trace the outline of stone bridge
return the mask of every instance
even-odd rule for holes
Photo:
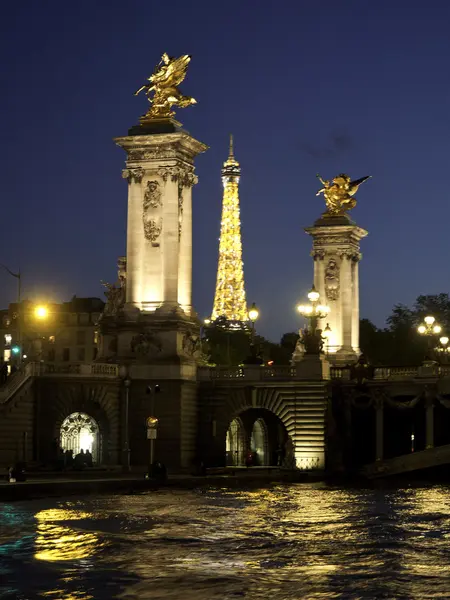
[[[97,464],[123,465],[126,451],[126,422],[129,426],[131,464],[144,465],[148,462],[148,442],[146,438],[145,419],[152,411],[160,420],[155,454],[174,470],[188,470],[199,460],[208,466],[279,465],[307,470],[324,469],[334,472],[365,469],[368,474],[394,472],[445,463],[450,453],[444,447],[450,444],[450,367],[434,365],[412,368],[376,368],[369,380],[354,381],[348,368],[332,368],[330,380],[309,381],[299,377],[296,369],[291,367],[257,367],[215,368],[199,367],[193,380],[154,379],[150,381],[131,376],[128,419],[125,387],[117,364],[29,364],[0,389],[0,464],[5,465],[17,460],[48,464],[55,459],[55,441],[69,440],[75,426],[93,436]],[[152,400],[147,393],[158,382],[162,392]],[[410,456],[401,468],[393,458]],[[434,447],[441,448],[432,459]]]

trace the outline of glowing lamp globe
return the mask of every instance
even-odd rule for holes
[[[313,302],[317,302],[319,299],[320,298],[320,294],[316,291],[315,287],[313,286],[311,290],[308,294],[307,296],[310,301]]]
[[[446,336],[442,336],[439,340],[442,345],[445,346],[449,343],[449,338]]]
[[[254,322],[258,319],[259,315],[259,312],[255,304],[256,303],[253,303],[250,308],[248,312],[248,316],[250,321]]]
[[[40,319],[44,319],[48,317],[48,310],[46,306],[40,305],[35,308],[35,316]]]
[[[437,334],[441,333],[442,327],[439,325],[435,325],[433,328],[433,333]]]
[[[426,327],[424,325],[420,325],[417,330],[418,330],[419,335],[420,334],[425,334],[426,332]]]
[[[431,326],[435,322],[435,318],[432,316],[427,316],[424,318],[424,322],[428,325]]]

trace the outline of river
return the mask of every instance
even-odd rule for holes
[[[282,485],[264,489],[243,489],[207,488],[190,491],[167,490],[133,495],[93,496],[0,504],[0,598],[19,600],[42,598],[54,600],[165,599],[202,600],[242,598],[272,600],[330,598],[391,598],[401,599],[450,598],[450,488],[446,486],[412,487],[385,490],[333,487],[318,483]]]

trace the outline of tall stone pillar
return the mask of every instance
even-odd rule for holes
[[[359,227],[346,215],[334,216],[324,215],[315,222],[314,226],[304,230],[313,237],[313,246],[312,255],[314,259],[314,284],[321,296],[322,301],[330,306],[330,314],[318,325],[323,329],[329,324],[331,331],[328,341],[328,352],[331,361],[336,364],[343,364],[354,361],[359,354],[359,293],[358,264],[361,257],[360,250],[360,240],[367,235],[367,231]]]
[[[165,133],[146,132],[140,129],[135,136],[132,128],[129,136],[115,139],[116,143],[127,151],[126,168],[122,174],[129,182],[128,201],[127,254],[127,282],[126,309],[138,309],[144,312],[152,312],[161,307],[171,310],[180,306],[188,316],[191,310],[192,253],[191,189],[197,180],[194,171],[193,160],[196,155],[206,150],[205,146],[180,129]]]

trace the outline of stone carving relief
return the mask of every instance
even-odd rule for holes
[[[178,238],[180,241],[181,237],[182,226],[183,216],[183,186],[179,185],[178,188]]]
[[[343,258],[354,261],[356,262],[360,260],[361,256],[361,254],[357,251],[353,249],[349,248],[337,248],[335,251],[337,256],[341,258]]]
[[[157,242],[162,230],[162,219],[156,215],[154,211],[162,206],[162,193],[159,182],[155,180],[149,180],[144,193],[143,206],[143,212],[142,214],[144,233],[146,239],[152,242],[153,245],[158,245]]]
[[[119,257],[118,262],[118,280],[114,285],[104,281],[100,281],[105,288],[106,303],[100,318],[101,319],[106,316],[110,316],[112,317],[117,316],[119,312],[124,306],[126,299],[126,257]]]
[[[160,168],[159,168],[157,172],[159,176],[161,176],[164,182],[166,182],[170,176],[172,182],[178,182],[179,185],[185,187],[191,187],[198,182],[198,178],[192,171],[182,167],[172,166],[165,166]]]
[[[162,199],[161,201],[162,194],[159,182],[154,180],[152,180],[147,182],[146,189],[144,195],[144,200],[143,204],[144,214],[149,207],[154,208],[162,207]]]
[[[144,173],[144,169],[137,167],[138,168],[130,169],[124,169],[122,172],[122,178],[127,179],[129,184],[133,183],[131,182],[137,183],[141,183]]]
[[[134,161],[156,159],[176,158],[177,154],[176,150],[168,146],[159,146],[153,149],[141,150],[143,149],[136,150],[132,150],[129,152],[128,159],[130,161]]]
[[[325,290],[326,296],[328,300],[337,300],[339,296],[340,278],[340,270],[338,265],[335,259],[331,258],[328,262],[327,266],[325,270]]]
[[[158,336],[154,334],[149,332],[145,332],[137,335],[132,338],[130,346],[132,351],[139,356],[144,357],[151,357],[161,353],[162,349],[162,345],[161,341]]]
[[[148,216],[145,212],[143,216],[144,228],[144,234],[147,240],[151,241],[153,245],[159,245],[157,241],[161,234],[162,230],[162,218],[155,219]]]
[[[187,355],[191,357],[197,357],[201,352],[201,341],[199,336],[194,335],[190,332],[188,332],[184,335],[182,344],[183,352]]]
[[[324,249],[316,249],[314,248],[311,252],[310,254],[313,258],[315,260],[322,260],[325,258],[325,254],[326,254]]]

